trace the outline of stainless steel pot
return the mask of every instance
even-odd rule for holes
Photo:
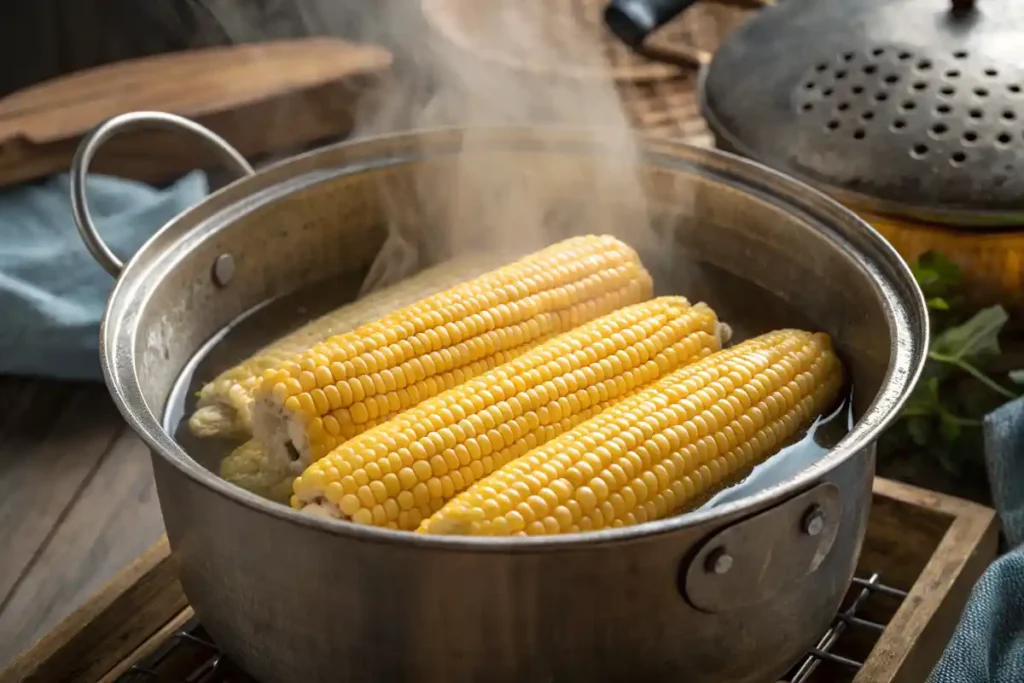
[[[809,325],[833,334],[853,376],[855,425],[841,443],[812,466],[751,496],[687,515],[630,528],[539,539],[438,538],[370,528],[300,514],[229,485],[188,456],[161,423],[173,384],[201,348],[242,313],[284,293],[368,264],[385,236],[377,184],[383,176],[400,182],[420,173],[443,174],[461,147],[462,130],[431,131],[345,143],[294,158],[237,181],[165,225],[124,267],[102,244],[86,212],[83,182],[92,155],[108,136],[134,125],[182,126],[212,142],[241,172],[250,170],[223,140],[189,122],[164,114],[132,114],[109,121],[83,142],[71,173],[78,223],[88,246],[117,280],[101,329],[101,356],[107,384],[125,418],[150,446],[163,516],[186,594],[210,633],[228,655],[262,681],[320,683],[343,681],[611,681],[684,680],[690,683],[773,681],[812,644],[833,617],[853,572],[865,530],[877,435],[892,419],[921,371],[929,332],[923,298],[902,260],[871,228],[833,201],[801,183],[742,159],[677,143],[644,141],[636,166],[656,223],[669,242],[642,254],[660,288],[707,300],[746,334],[787,324]],[[514,162],[539,171],[556,166],[584,169],[602,157],[581,131],[475,130],[476,152],[497,164]],[[425,219],[421,237],[430,243],[437,234]]]

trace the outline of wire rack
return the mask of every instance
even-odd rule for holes
[[[790,671],[780,683],[850,683],[864,662],[850,653],[870,648],[887,626],[880,618],[869,618],[864,615],[881,613],[891,615],[907,596],[906,592],[881,583],[878,573],[855,578],[839,613],[817,643]],[[196,620],[192,620],[172,635],[154,652],[133,666],[117,679],[116,683],[257,683],[221,653]],[[877,604],[872,610],[872,601],[889,601],[880,610]]]

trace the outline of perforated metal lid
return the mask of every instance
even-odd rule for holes
[[[718,50],[703,80],[702,103],[704,114],[721,145],[819,185],[851,203],[867,209],[969,226],[1024,224],[1024,3],[1019,0],[856,0],[787,0],[760,12],[733,33]]]

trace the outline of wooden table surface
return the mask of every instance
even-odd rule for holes
[[[65,383],[39,380],[0,378],[0,603],[0,669],[49,630],[157,540],[163,531],[147,447],[122,421],[103,384]]]

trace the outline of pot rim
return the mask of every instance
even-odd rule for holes
[[[807,184],[757,162],[724,151],[706,149],[678,141],[633,135],[639,159],[656,160],[655,165],[697,169],[741,181],[743,191],[764,194],[773,189],[778,199],[828,225],[841,226],[867,243],[874,256],[848,242],[850,238],[836,231],[831,238],[838,248],[845,247],[864,261],[884,260],[893,279],[876,266],[869,269],[890,325],[890,359],[881,387],[863,415],[839,444],[798,475],[745,497],[710,508],[634,526],[541,537],[494,538],[416,534],[300,513],[288,506],[270,501],[230,483],[192,459],[163,426],[163,420],[147,406],[136,369],[135,335],[140,288],[153,288],[148,271],[189,250],[189,245],[244,211],[323,180],[457,152],[458,145],[419,152],[417,142],[458,140],[466,133],[485,135],[495,149],[528,150],[529,141],[541,135],[546,143],[563,140],[576,145],[552,150],[561,153],[598,152],[583,128],[490,126],[469,128],[455,127],[424,129],[345,141],[282,160],[219,190],[165,224],[134,255],[121,273],[109,298],[100,329],[100,359],[106,385],[124,419],[158,456],[197,484],[253,510],[309,529],[366,542],[393,543],[438,550],[499,552],[506,553],[562,550],[616,542],[635,541],[702,525],[716,519],[744,515],[782,501],[813,485],[826,473],[873,444],[903,405],[924,368],[929,332],[926,303],[908,265],[874,228],[836,201]],[[318,163],[347,153],[354,153],[342,165]],[[378,152],[369,156],[355,154],[361,149]]]

